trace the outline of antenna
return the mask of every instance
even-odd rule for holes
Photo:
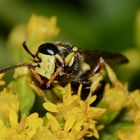
[[[34,58],[37,56],[33,54],[29,49],[26,44],[26,41],[24,41],[22,45],[24,49],[25,49],[28,54],[29,54]]]
[[[12,71],[18,68],[24,67],[33,68],[34,68],[34,66],[30,64],[20,64],[16,65],[6,68],[2,70],[0,70],[0,74],[10,71]]]

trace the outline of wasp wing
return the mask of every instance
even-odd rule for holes
[[[123,64],[129,62],[129,60],[124,55],[117,53],[107,52],[105,51],[91,50],[92,51],[88,50],[80,49],[79,52],[84,58],[86,62],[92,65],[96,64],[99,60],[101,56],[108,64]]]

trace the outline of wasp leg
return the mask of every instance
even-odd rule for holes
[[[88,75],[88,78],[92,77],[95,73],[97,73],[102,69],[105,67],[105,62],[103,58],[101,57],[100,56],[99,62],[97,62],[96,66],[91,69]]]
[[[95,91],[93,91],[92,96],[95,95],[96,95],[96,100],[90,105],[92,106],[96,106],[102,98],[103,96],[103,94],[105,87],[106,82],[103,80],[100,81],[100,86],[97,86]],[[82,92],[81,97],[84,101],[85,100],[87,99],[92,89],[91,88],[91,84],[89,85],[83,85],[82,90],[81,94]]]
[[[33,83],[29,86],[36,92],[36,94],[44,99],[44,101],[47,101],[47,99],[42,89],[37,86],[37,85]],[[39,75],[35,72],[33,68],[30,68],[31,71],[35,78],[39,81],[41,87],[44,83],[44,82]]]
[[[47,99],[43,91],[43,90],[40,89],[36,84],[32,83],[31,85],[30,83],[30,86],[35,92],[39,97],[43,98],[44,101],[47,101]]]
[[[91,96],[96,95],[96,97],[97,97],[95,102],[91,105],[96,105],[101,99],[102,98],[105,84],[103,78],[104,80],[104,73],[103,69],[105,66],[105,61],[101,58],[100,57],[99,61],[96,66],[91,69],[92,70],[88,72],[87,75],[87,81],[90,83],[83,86],[83,87],[85,91],[87,90],[89,94],[86,96],[86,100],[88,100]]]
[[[34,76],[38,81],[40,84],[41,86],[42,84],[43,86],[44,82],[39,75],[40,74],[37,74],[33,68],[30,68],[31,71]]]
[[[56,70],[56,71],[51,77],[47,83],[46,86],[48,89],[53,81],[54,82],[56,83],[57,82],[53,80],[55,79],[57,75],[63,72],[63,68],[62,67],[58,67]]]
[[[105,62],[103,58],[101,56],[99,60],[99,61],[95,67],[91,69],[91,70],[88,75],[88,80],[91,81],[90,92],[93,93],[100,84],[100,83],[103,79],[104,77],[104,73],[103,69],[105,66]]]

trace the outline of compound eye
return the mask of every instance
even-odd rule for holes
[[[59,53],[59,50],[58,49],[54,44],[50,43],[46,43],[41,45],[40,45],[38,50],[38,54],[39,53],[50,55],[56,55],[54,54]]]

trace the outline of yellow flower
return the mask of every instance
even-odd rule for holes
[[[123,118],[128,121],[134,121],[135,118],[137,114],[137,110],[138,112],[140,108],[140,90],[134,90],[134,91],[128,94],[127,102],[126,103],[125,108],[126,110]]]
[[[39,130],[38,131],[32,138],[32,140],[59,140],[53,133],[51,130],[46,127],[43,127]]]
[[[99,107],[103,107],[106,108],[106,111],[104,115],[102,120],[105,124],[107,123],[111,123],[124,107],[125,106],[128,99],[128,93],[129,93],[126,86],[121,83],[117,78],[116,74],[115,73],[108,64],[105,63],[105,68],[110,81],[111,81],[112,85],[110,87],[110,84],[106,84],[105,87],[103,95],[103,97],[100,101],[97,106]]]
[[[113,111],[120,111],[122,108],[123,107],[125,106],[127,99],[127,95],[122,88],[118,87],[119,86],[111,87],[110,86],[108,83],[105,88],[104,95],[100,104],[104,104],[102,105],[107,108],[112,110]]]
[[[33,44],[34,42],[41,43],[47,41],[52,41],[53,39],[53,38],[57,36],[59,32],[59,30],[56,26],[56,17],[54,16],[49,19],[46,17],[33,15],[30,19],[30,20],[27,25],[26,37],[30,44]]]
[[[27,117],[24,115],[22,117],[19,123],[18,119],[19,121],[19,113],[18,115],[19,109],[19,101],[16,95],[15,96],[11,90],[7,88],[8,89],[4,89],[0,94],[0,140],[13,140],[17,139],[22,140],[30,140],[38,131],[42,126],[43,122],[43,119],[39,118],[37,113],[34,113],[30,115]]]
[[[0,139],[2,140],[4,139],[9,140],[13,140],[17,139],[22,140],[31,140],[34,135],[41,129],[43,122],[44,121],[40,118],[38,118],[38,114],[36,113],[34,113],[30,115],[27,118],[24,114],[20,122],[18,122],[18,112],[14,111],[16,110],[11,109],[9,112],[9,126],[6,126],[2,120],[0,118],[0,130],[3,130],[1,131],[0,132]]]
[[[19,108],[19,103],[18,99],[16,95],[14,95],[12,91],[8,89],[4,89],[0,94],[0,118],[1,118],[7,127],[9,124],[9,113],[11,109],[15,110],[17,113]]]
[[[9,36],[8,43],[9,48],[11,51],[13,55],[14,60],[18,63],[22,61],[22,62],[25,61],[30,58],[29,55],[30,54],[25,53],[24,48],[23,50],[22,44],[25,40],[26,41],[28,46],[31,51],[31,52],[36,53],[37,50],[39,45],[45,42],[49,42],[53,40],[58,34],[59,33],[59,29],[57,26],[56,28],[57,18],[54,16],[50,18],[43,16],[41,16],[33,15],[30,19],[28,23],[26,25],[24,24],[17,25],[11,32]]]
[[[131,129],[130,129],[127,131],[123,131],[123,130],[118,132],[118,136],[120,140],[139,140],[140,138],[140,108],[136,113],[134,120],[134,124],[132,125]]]
[[[100,118],[103,114],[105,111],[104,109],[96,107],[91,107],[90,104],[94,102],[96,98],[96,96],[94,96],[88,97],[88,100],[84,101],[81,99],[80,95],[82,86],[79,87],[79,90],[77,95],[73,95],[72,92],[70,84],[69,84],[64,88],[60,87],[57,87],[62,95],[62,99],[63,98],[61,103],[53,104],[52,102],[48,101],[47,102],[43,104],[44,108],[48,111],[46,114],[48,121],[48,127],[54,134],[58,139],[65,140],[80,140],[84,138],[84,136],[95,136],[96,138],[100,138],[99,137],[96,124],[97,123],[95,120]]]

